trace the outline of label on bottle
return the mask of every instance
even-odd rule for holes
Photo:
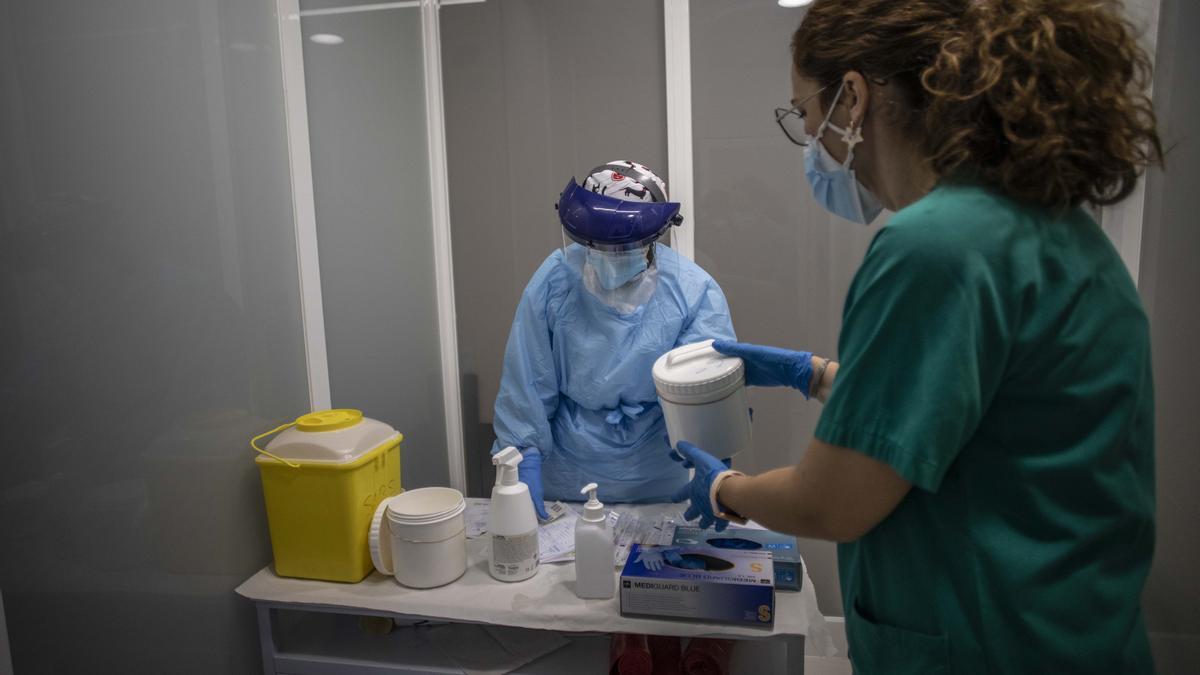
[[[537,568],[539,556],[538,545],[538,533],[536,529],[522,535],[507,536],[493,534],[491,543],[492,549],[492,572],[495,577],[523,577],[531,575]]]

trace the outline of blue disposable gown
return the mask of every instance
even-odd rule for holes
[[[658,284],[648,302],[625,314],[602,302],[585,288],[580,272],[585,249],[577,244],[553,252],[534,274],[521,297],[506,348],[503,372],[495,407],[494,425],[497,438],[493,453],[507,446],[539,449],[544,456],[543,475],[545,498],[578,501],[582,486],[597,481],[602,502],[639,502],[668,501],[688,480],[688,472],[669,457],[665,423],[652,378],[653,362],[674,347],[713,338],[735,339],[729,309],[721,289],[707,272],[661,243],[656,245]]]

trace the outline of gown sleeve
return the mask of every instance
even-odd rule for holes
[[[689,317],[674,346],[679,346],[709,339],[717,339],[736,340],[729,307],[722,290],[714,279],[704,274],[703,286],[697,300],[689,310]]]
[[[542,266],[530,281],[520,299],[507,341],[499,390],[494,409],[494,427],[497,438],[492,454],[510,445],[519,449],[538,448],[544,455],[553,451],[550,421],[558,407],[559,391],[557,366],[552,352],[552,334],[549,317],[549,287],[555,267],[551,258]]]

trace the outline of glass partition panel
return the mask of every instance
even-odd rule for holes
[[[403,432],[402,481],[405,488],[449,484],[444,415],[433,244],[420,7],[313,0],[301,2],[305,77],[317,228],[332,400],[336,407],[360,408],[369,416],[387,422]]]
[[[308,410],[278,32],[272,3],[214,0],[162,3],[98,3],[48,0],[0,3],[0,408],[0,580],[15,673],[251,673],[261,669],[254,609],[232,589],[271,560],[262,496],[248,438]]]
[[[663,4],[644,0],[489,0],[485,3],[447,6],[441,10],[442,45],[459,353],[462,376],[464,433],[469,484],[473,495],[486,496],[493,476],[488,454],[494,439],[491,424],[505,344],[519,296],[536,268],[563,239],[553,206],[566,181],[603,162],[619,159],[639,160],[670,181],[667,160]]]

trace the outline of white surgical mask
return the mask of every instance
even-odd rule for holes
[[[639,274],[647,269],[648,265],[646,251],[643,247],[634,250],[625,252],[609,252],[587,249],[587,262],[595,271],[597,280],[602,288],[610,291],[620,287],[632,280]]]
[[[816,200],[831,213],[860,224],[870,224],[883,209],[877,198],[857,180],[854,170],[849,167],[854,158],[854,146],[862,140],[861,131],[838,127],[831,122],[831,115],[844,88],[844,83],[839,88],[826,116],[815,135],[805,148],[805,174]],[[846,160],[839,164],[820,140],[827,128],[841,134],[848,147]]]

